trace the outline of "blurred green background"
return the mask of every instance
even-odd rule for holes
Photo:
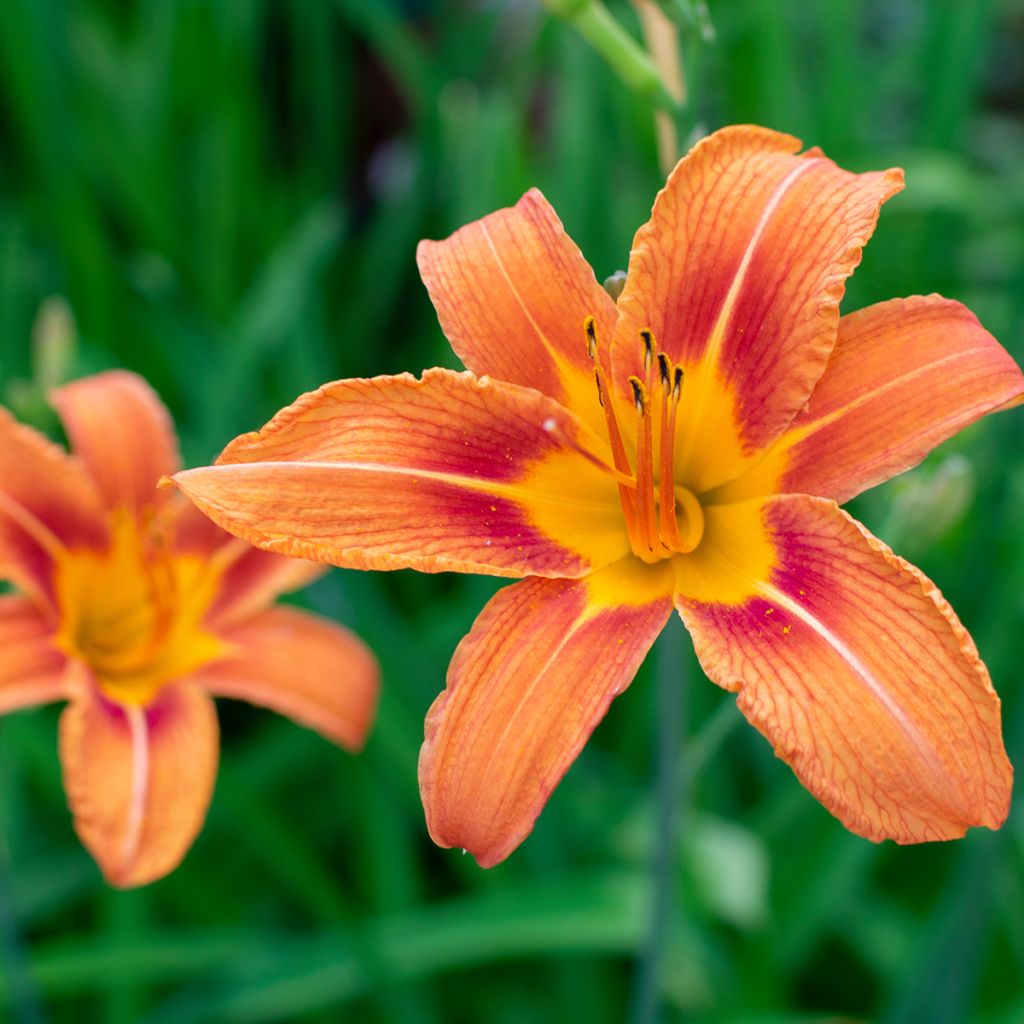
[[[225,442],[324,380],[455,364],[415,271],[414,248],[541,186],[601,278],[622,267],[659,184],[651,106],[624,86],[568,25],[553,20],[532,0],[448,3],[437,0],[138,0],[5,0],[0,17],[0,380],[7,402],[42,425],[30,341],[41,304],[62,295],[78,323],[73,375],[120,365],[146,374],[175,412],[189,464],[207,463]],[[353,759],[298,726],[246,706],[222,703],[223,764],[206,829],[177,873],[144,891],[110,891],[70,830],[56,759],[55,707],[0,720],[0,953],[0,1019],[82,1022],[363,1021],[387,1024],[621,1022],[629,1015],[652,914],[657,694],[649,665],[609,715],[518,853],[491,872],[427,840],[414,775],[424,712],[441,687],[450,653],[497,583],[488,579],[333,571],[300,601],[359,630],[385,667],[381,717],[364,755]],[[1020,1024],[1024,1019],[1024,819],[1019,800],[1004,830],[911,849],[852,837],[810,797],[721,692],[697,674],[686,644],[686,736],[678,753],[683,793],[661,985],[662,1019],[744,1024],[836,1020]],[[844,302],[847,310],[897,295],[937,291],[967,302],[1020,361],[1024,359],[1024,4],[1017,0],[722,0],[711,5],[716,41],[683,40],[691,93],[688,130],[752,120],[795,133],[854,170],[904,165],[909,188],[889,203]],[[859,500],[854,513],[937,581],[975,637],[1002,696],[1010,758],[1024,766],[1024,417],[1018,411],[977,424],[908,475]],[[611,9],[639,36],[631,7]]]

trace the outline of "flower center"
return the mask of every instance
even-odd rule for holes
[[[684,373],[681,367],[673,365],[665,353],[657,351],[652,332],[647,328],[640,332],[644,377],[630,376],[629,381],[637,417],[635,466],[631,465],[614,408],[614,399],[606,384],[605,372],[599,352],[594,317],[587,317],[584,326],[589,354],[594,364],[598,397],[604,412],[615,467],[619,481],[619,493],[631,547],[636,556],[650,563],[694,550],[701,541],[704,530],[704,517],[700,503],[692,491],[675,481],[675,441],[678,407],[682,392]]]
[[[62,625],[55,642],[67,655],[88,663],[106,696],[123,703],[143,705],[149,702],[164,683],[187,674],[221,653],[221,643],[203,628],[201,620],[216,593],[216,573],[207,571],[200,558],[172,553],[157,533],[140,527],[132,513],[121,509],[112,516],[110,546],[106,551],[70,550],[58,560],[56,587]]]

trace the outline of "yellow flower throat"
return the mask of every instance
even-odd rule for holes
[[[224,644],[204,628],[202,620],[216,593],[219,574],[197,557],[172,552],[159,534],[138,523],[134,514],[123,508],[112,515],[110,546],[104,551],[81,549],[63,552],[57,561],[56,590],[62,623],[55,642],[67,655],[87,663],[107,696],[124,704],[143,705],[151,701],[164,683],[188,674],[223,653]]]

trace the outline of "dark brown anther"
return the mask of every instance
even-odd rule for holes
[[[678,401],[681,394],[681,390],[684,378],[684,370],[680,367],[676,367],[674,373],[674,380],[672,393],[673,401]]]
[[[645,372],[650,370],[653,361],[654,345],[652,333],[649,328],[645,328],[640,331],[640,334],[644,348],[643,363]]]
[[[667,397],[671,389],[671,372],[670,363],[667,357],[664,353],[658,353],[659,374],[661,383]]]
[[[596,326],[594,316],[587,316],[584,323],[584,327],[587,340],[588,355],[592,360],[596,358],[597,348]]]
[[[629,382],[633,391],[634,401],[638,412],[641,416],[645,413],[646,399],[645,390],[643,384],[637,376],[629,376]]]

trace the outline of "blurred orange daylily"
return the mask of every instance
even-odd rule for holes
[[[302,397],[259,432],[235,439],[215,466],[182,473],[176,482],[216,523],[262,547],[357,568],[452,570],[525,578],[494,596],[454,655],[446,689],[429,712],[419,774],[430,834],[440,845],[466,847],[485,867],[501,861],[528,835],[545,801],[617,694],[627,687],[674,605],[690,631],[705,673],[736,695],[741,709],[817,798],[850,829],[869,838],[912,842],[958,837],[971,825],[999,826],[1007,813],[1012,774],[1001,739],[999,702],[972,641],[936,587],[837,506],[917,462],[934,446],[983,414],[1021,401],[1024,379],[1013,361],[962,305],[936,296],[888,301],[840,318],[839,301],[885,200],[903,186],[900,170],[852,175],[792,137],[750,126],[724,129],[700,143],[676,168],[633,244],[625,287],[617,306],[603,289],[539,191],[418,251],[420,269],[447,337],[470,371],[339,381]]]
[[[0,408],[0,577],[12,581],[22,594],[0,596],[0,712],[65,698],[70,702],[60,719],[60,752],[67,796],[78,834],[111,884],[128,887],[158,879],[178,865],[201,827],[213,789],[218,759],[218,725],[211,694],[244,699],[286,714],[349,749],[361,747],[374,714],[378,684],[377,664],[362,642],[343,628],[303,612],[270,605],[278,594],[311,581],[322,567],[259,551],[221,531],[171,491],[156,491],[157,480],[181,467],[168,411],[141,377],[115,370],[64,385],[52,396],[76,455],[72,457]]]

